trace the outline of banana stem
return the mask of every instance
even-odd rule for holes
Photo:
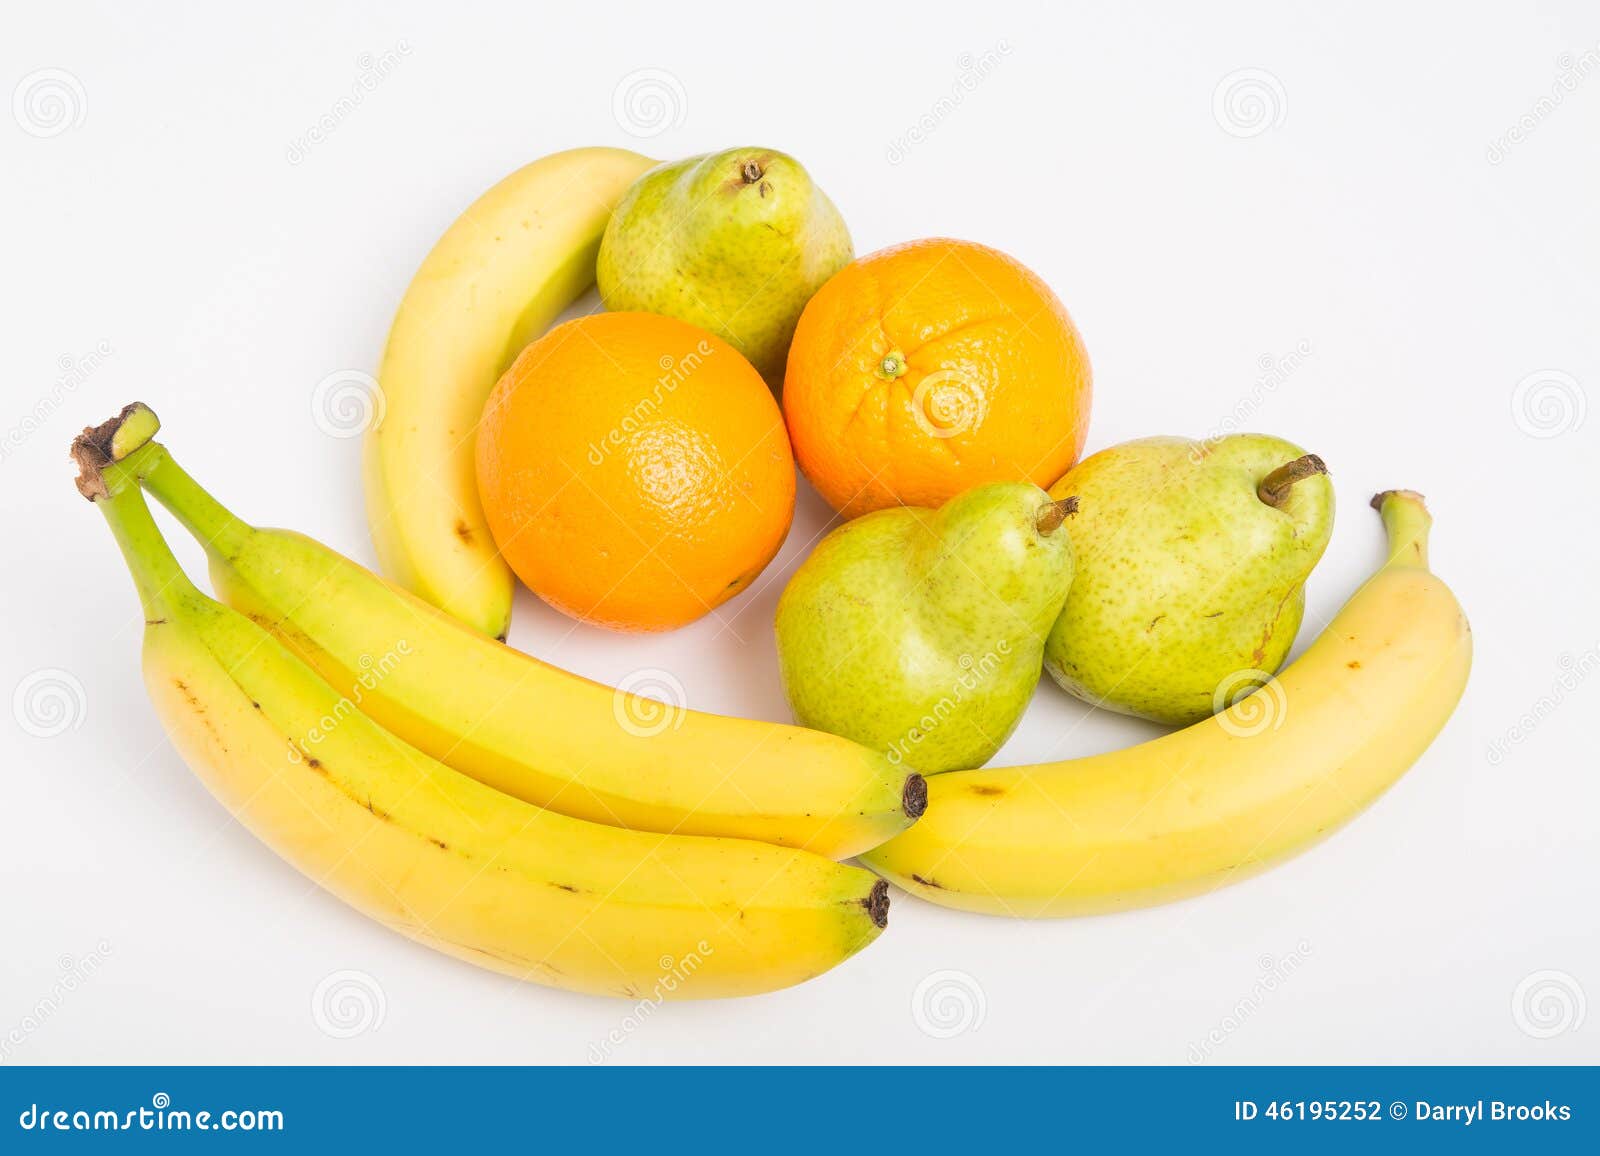
[[[145,487],[164,506],[213,554],[228,559],[236,557],[253,531],[252,527],[235,516],[215,499],[175,462],[164,446],[153,442],[128,457],[126,465],[134,469]]]
[[[1412,566],[1428,569],[1428,536],[1432,521],[1422,494],[1409,490],[1388,490],[1375,495],[1371,501],[1372,507],[1379,511],[1388,537],[1390,555],[1387,565],[1391,567]]]
[[[165,619],[181,598],[199,593],[181,568],[154,520],[139,488],[130,477],[109,480],[116,482],[107,496],[96,498],[94,503],[104,516],[116,539],[133,578],[147,621]],[[121,468],[113,465],[105,470],[109,474]]]

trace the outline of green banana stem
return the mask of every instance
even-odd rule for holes
[[[147,621],[165,620],[181,600],[199,593],[180,566],[154,520],[133,475],[117,477],[125,467],[114,465],[106,468],[109,494],[94,500],[94,505],[101,511],[118,543],[133,579]]]
[[[134,470],[145,488],[164,506],[212,553],[225,558],[236,557],[253,531],[252,527],[227,510],[174,461],[165,446],[151,442],[127,457],[124,465]]]
[[[1387,533],[1390,555],[1387,567],[1411,566],[1428,569],[1428,536],[1432,521],[1422,494],[1409,490],[1388,490],[1375,495],[1371,501],[1372,507],[1379,511]]]

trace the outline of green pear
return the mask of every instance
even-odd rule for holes
[[[1073,580],[1073,545],[1062,523],[1077,508],[1075,499],[1056,501],[1032,484],[1007,482],[981,486],[962,493],[937,510],[901,507],[869,513],[830,533],[795,573],[778,602],[776,627],[781,676],[790,707],[801,724],[851,738],[925,774],[980,766],[992,757],[1016,727],[1040,677],[1043,645]]]
[[[853,257],[852,241],[839,211],[794,158],[768,148],[740,148],[660,165],[644,174],[624,195],[604,233],[598,255],[597,278],[601,299],[608,310],[656,312],[688,321],[721,337],[738,349],[761,373],[775,393],[781,390],[788,350],[802,309],[818,288]]]
[[[1045,667],[1062,688],[1094,705],[1167,723],[1185,725],[1209,716],[1263,685],[1285,660],[1303,618],[1305,581],[1325,550],[1333,525],[1334,495],[1322,461],[1281,438],[1238,433],[1200,443],[1170,436],[1136,440],[1093,454],[1064,475],[1051,492],[1079,496],[1085,511],[1073,526],[1078,576],[1045,647]]]

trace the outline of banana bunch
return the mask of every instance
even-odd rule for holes
[[[214,588],[222,600],[252,618],[386,729],[455,769],[516,798],[581,819],[649,831],[755,839],[843,859],[877,846],[906,828],[924,809],[927,789],[922,777],[857,743],[806,728],[710,715],[639,698],[560,670],[482,635],[310,538],[292,532],[253,528],[230,513],[183,471],[163,445],[153,441],[127,453],[126,464],[207,548]]]
[[[741,840],[632,831],[576,819],[528,804],[454,771],[383,729],[252,619],[203,595],[182,572],[151,516],[139,487],[137,443],[154,432],[153,414],[132,406],[118,419],[83,435],[75,445],[80,489],[103,513],[132,573],[144,613],[143,671],[149,694],[176,748],[217,799],[254,833],[299,870],[353,906],[403,934],[478,965],[552,986],[636,999],[707,998],[750,994],[788,986],[826,971],[872,941],[887,923],[887,885],[873,874],[800,849]]]

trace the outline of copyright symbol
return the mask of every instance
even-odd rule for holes
[[[1395,1120],[1402,1120],[1406,1118],[1407,1112],[1406,1106],[1403,1102],[1395,1101],[1390,1105],[1389,1112],[1391,1117]]]

